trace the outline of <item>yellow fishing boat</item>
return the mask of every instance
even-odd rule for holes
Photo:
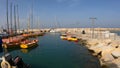
[[[37,45],[38,40],[34,39],[36,40],[29,41],[31,40],[26,40],[21,43],[20,48],[21,48],[25,49],[33,47]]]
[[[78,39],[79,38],[73,37],[68,37],[67,40],[70,41],[76,41],[77,43]]]

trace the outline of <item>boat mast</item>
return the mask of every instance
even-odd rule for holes
[[[31,27],[33,33],[33,0],[32,1],[31,12]]]
[[[6,0],[6,10],[7,22],[7,32],[9,35],[9,26],[8,15],[8,0]]]
[[[18,33],[20,33],[20,27],[19,16],[18,5],[15,7],[17,7],[17,11],[16,14],[17,12],[17,17],[18,29]]]
[[[10,18],[11,30],[11,35],[12,33],[12,4],[11,2],[10,9]]]
[[[37,25],[38,31],[40,28],[39,29],[40,25],[39,21],[40,23],[39,18],[38,16]]]
[[[17,30],[16,21],[16,6],[14,4],[14,23],[15,27],[14,25],[15,29],[15,34],[17,34]]]
[[[27,30],[28,34],[29,33],[30,25],[30,15],[28,18]]]

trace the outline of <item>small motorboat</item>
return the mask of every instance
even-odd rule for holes
[[[38,41],[37,39],[33,39],[35,40],[30,41],[32,40],[26,40],[21,43],[20,48],[26,49],[29,48],[36,46]]]
[[[3,56],[2,56],[1,60],[2,60],[1,64],[1,68],[29,68],[31,66],[29,65],[24,63],[21,57],[17,56],[14,58],[8,53],[6,54]]]
[[[61,39],[66,40],[67,40],[67,35],[66,34],[62,34],[60,37]]]

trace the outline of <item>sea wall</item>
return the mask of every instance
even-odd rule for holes
[[[120,37],[115,33],[110,33],[110,31],[104,31],[106,30],[102,31],[94,30],[94,34],[93,31],[88,29],[89,30],[85,30],[85,34],[82,34],[82,30],[79,31],[75,30],[67,30],[66,34],[67,32],[67,34],[76,35],[77,39],[78,37],[80,41],[78,42],[81,44],[85,45],[91,53],[95,56],[99,58],[101,65],[103,68],[120,68],[120,41],[119,43]]]

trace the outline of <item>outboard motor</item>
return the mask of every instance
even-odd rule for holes
[[[17,56],[16,56],[14,60],[15,65],[19,68],[29,68],[29,65],[25,64],[22,59],[21,57]]]
[[[6,54],[5,55],[5,59],[11,66],[15,66],[12,56],[8,53]]]

